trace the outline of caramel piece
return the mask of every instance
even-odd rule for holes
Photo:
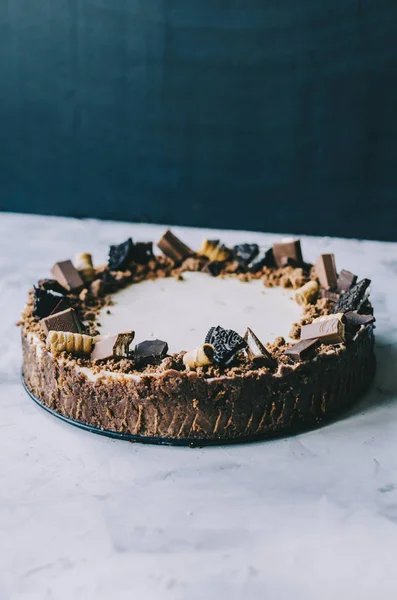
[[[335,263],[335,259],[334,254],[321,254],[316,261],[315,266],[315,270],[318,278],[322,287],[327,290],[332,290],[336,289],[337,285],[337,275]]]
[[[313,304],[316,302],[319,290],[319,284],[313,280],[308,282],[304,285],[296,292],[295,297],[296,302],[301,306],[305,306],[309,304]]]
[[[202,256],[204,256],[210,260],[211,262],[215,261],[220,262],[228,259],[231,253],[231,251],[223,244],[221,244],[219,240],[209,240],[205,239],[202,244],[198,253]]]
[[[79,272],[82,278],[86,282],[90,282],[94,279],[95,275],[95,270],[93,266],[92,257],[91,253],[79,253],[75,255],[75,264],[76,268]]]
[[[210,344],[203,344],[188,352],[183,356],[183,361],[186,367],[195,370],[199,367],[211,364],[213,363],[214,347]]]
[[[46,346],[52,353],[56,354],[65,351],[74,354],[79,354],[90,355],[93,343],[93,338],[87,335],[61,331],[55,331],[51,330],[48,334],[46,341]]]

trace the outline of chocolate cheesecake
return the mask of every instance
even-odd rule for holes
[[[52,278],[40,280],[32,289],[22,316],[23,376],[26,387],[39,403],[63,417],[102,432],[144,441],[196,444],[243,441],[290,433],[317,426],[349,406],[369,386],[375,371],[373,310],[369,300],[370,282],[342,269],[338,275],[333,254],[320,255],[314,265],[304,262],[300,240],[283,240],[269,248],[245,243],[228,248],[218,240],[206,240],[196,251],[167,230],[154,251],[152,242],[134,243],[131,239],[110,247],[108,264],[96,268],[89,253],[79,254],[74,261],[64,260],[51,267]]]

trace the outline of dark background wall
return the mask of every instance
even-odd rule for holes
[[[0,209],[130,220],[391,239],[397,238],[397,0],[0,0]]]

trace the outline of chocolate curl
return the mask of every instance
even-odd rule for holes
[[[54,354],[56,354],[65,351],[74,354],[79,354],[90,355],[93,344],[93,338],[87,335],[60,331],[49,331],[46,341],[46,347]]]
[[[228,259],[231,253],[229,249],[223,244],[221,244],[219,240],[209,240],[205,239],[202,244],[198,253],[199,254],[206,257],[211,261],[223,261]]]
[[[195,370],[199,367],[211,364],[213,363],[214,347],[210,344],[203,344],[188,352],[183,356],[183,361],[186,367]]]
[[[94,279],[95,275],[95,270],[93,266],[92,257],[91,253],[77,253],[75,256],[75,264],[76,268],[79,272],[82,278],[86,282],[90,282]]]
[[[295,297],[296,302],[301,306],[305,306],[310,304],[314,304],[316,302],[319,290],[319,286],[317,282],[313,280],[308,282],[304,285],[296,292]]]

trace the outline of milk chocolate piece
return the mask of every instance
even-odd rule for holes
[[[248,271],[252,272],[256,272],[260,270],[265,266],[270,267],[274,265],[274,259],[273,252],[272,248],[266,247],[259,247],[257,255],[248,263],[247,267]]]
[[[287,241],[283,242],[274,244],[272,248],[275,262],[276,266],[280,268],[288,265],[289,264],[296,266],[300,266],[303,263],[300,240],[294,239],[295,240]]]
[[[232,330],[226,330],[219,326],[211,327],[206,336],[205,342],[214,346],[214,355],[213,359],[215,363],[226,365],[230,363],[238,352],[247,346],[247,342],[236,332]]]
[[[161,251],[167,256],[176,262],[181,262],[193,254],[193,251],[178,238],[169,230],[167,230],[157,244]]]
[[[84,286],[84,282],[79,273],[70,260],[67,260],[56,263],[51,270],[51,273],[53,276],[59,283],[62,286],[69,292],[77,292],[81,290]]]
[[[345,292],[351,289],[352,286],[356,284],[357,280],[357,276],[352,273],[349,271],[345,270],[341,270],[341,271],[337,280],[337,289],[342,292]]]
[[[363,279],[348,291],[343,294],[333,308],[331,312],[334,313],[343,313],[353,311],[359,311],[362,306],[366,301],[369,295],[369,288],[371,281],[368,279]]]
[[[301,331],[301,340],[314,339],[319,339],[320,342],[326,344],[337,344],[345,342],[345,327],[343,321],[343,314],[336,314],[334,315],[330,315],[316,319],[311,324],[302,326]]]
[[[44,289],[34,286],[34,302],[33,315],[42,318],[46,317],[51,314],[60,302],[64,301],[65,305],[65,309],[69,307],[63,295],[53,291]]]
[[[57,313],[42,319],[40,322],[44,332],[47,336],[50,331],[63,331],[75,333],[81,333],[83,327],[75,312],[73,308],[68,309]]]
[[[129,238],[124,242],[117,245],[112,245],[109,247],[108,262],[108,266],[110,270],[115,271],[126,271],[132,259],[133,251],[133,243],[131,238]]]
[[[346,320],[346,327],[349,331],[353,331],[358,329],[362,326],[369,325],[375,321],[375,316],[368,314],[369,315],[360,314],[354,311],[350,311],[346,313],[345,312],[344,316]]]
[[[246,350],[248,357],[259,366],[266,366],[272,368],[276,367],[277,363],[265,347],[252,330],[248,327],[244,336],[244,339],[247,345]]]
[[[330,290],[326,290],[322,288],[320,288],[319,293],[319,297],[331,300],[332,302],[336,302],[340,299],[340,294],[336,292],[334,292]]]
[[[257,256],[259,252],[259,248],[258,244],[253,243],[253,244],[244,243],[244,244],[235,245],[233,249],[233,255],[234,259],[238,261],[239,265],[245,269],[252,260]]]
[[[131,331],[110,336],[100,341],[96,342],[91,353],[91,359],[94,361],[106,360],[114,357],[125,358],[131,358],[133,353],[133,352],[130,346],[135,336],[135,331]]]
[[[157,340],[147,340],[140,343],[136,345],[134,355],[135,361],[137,365],[152,364],[156,364],[162,360],[166,355],[168,351],[168,345],[165,341]]]
[[[328,290],[336,289],[337,285],[337,275],[335,263],[335,259],[334,254],[321,254],[316,261],[315,266],[315,270],[319,280],[322,287]]]
[[[292,346],[283,353],[288,356],[288,357],[297,362],[306,360],[313,354],[316,347],[319,343],[319,339],[308,339],[306,340],[302,340]]]

